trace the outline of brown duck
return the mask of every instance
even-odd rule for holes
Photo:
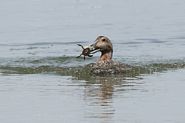
[[[93,54],[97,52],[101,52],[101,56],[100,57],[96,63],[92,63],[85,66],[88,67],[90,69],[91,73],[98,75],[116,74],[120,74],[124,73],[132,68],[130,65],[125,64],[118,62],[112,60],[113,54],[113,46],[109,38],[105,36],[98,36],[95,41],[95,43],[87,47],[90,51],[89,53]],[[88,54],[84,54],[87,56],[88,56]]]

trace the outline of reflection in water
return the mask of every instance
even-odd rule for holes
[[[130,90],[134,90],[136,89],[138,85],[142,84],[144,83],[135,82],[133,81],[140,79],[138,80],[142,79],[141,77],[137,78],[138,77],[131,77],[133,78],[118,76],[114,76],[98,77],[96,76],[95,78],[88,81],[86,81],[86,83],[84,86],[84,101],[86,102],[87,106],[86,113],[85,115],[87,119],[90,118],[92,119],[90,120],[100,120],[101,122],[102,123],[110,123],[114,122],[114,118],[116,114],[116,108],[114,105],[116,102],[113,100],[116,99],[118,95],[116,94],[124,93],[124,96]]]
[[[75,67],[65,67],[55,64],[61,61],[69,62],[75,58],[64,58],[58,57],[60,58],[49,58],[36,60],[20,61],[12,62],[9,64],[1,64],[0,69],[1,74],[9,75],[20,74],[24,75],[27,74],[37,74],[44,73],[49,74],[60,75],[57,77],[64,76],[72,76],[76,80],[80,80],[80,82],[84,82],[82,87],[84,92],[84,99],[85,105],[81,106],[86,109],[84,110],[85,114],[85,118],[87,119],[91,118],[92,122],[94,120],[96,121],[100,119],[102,123],[105,122],[110,122],[114,121],[114,117],[118,115],[116,111],[119,110],[115,108],[115,103],[117,92],[121,92],[122,93],[127,94],[128,90],[135,88],[138,83],[135,84],[126,78],[130,77],[132,79],[137,77],[143,74],[151,74],[155,72],[160,72],[168,70],[175,69],[184,68],[185,64],[184,60],[178,60],[174,62],[172,61],[159,62],[147,64],[139,64],[132,65],[132,69],[127,70],[123,73],[119,75],[110,75],[96,76],[91,73],[88,67],[81,66]],[[72,83],[72,86],[67,83],[68,88],[65,86],[61,86],[61,83],[57,83],[57,86],[40,86],[44,88],[38,90],[43,92],[41,93],[56,92],[69,92],[70,97],[76,92]],[[47,63],[52,63],[46,65],[40,64],[36,64],[44,61],[45,59]],[[22,62],[24,64],[18,64]],[[69,88],[73,89],[69,91]],[[62,96],[66,95],[62,93]],[[27,62],[32,64],[27,64]],[[63,99],[61,102],[63,103]],[[44,83],[45,85],[45,80]],[[71,100],[66,100],[69,101]]]
[[[86,115],[88,118],[96,118],[100,119],[102,123],[112,122],[112,118],[113,118],[115,113],[115,109],[113,105],[113,97],[115,89],[114,89],[116,85],[124,84],[122,80],[125,78],[117,77],[95,77],[94,80],[87,81],[85,87],[84,92],[85,94],[84,99],[87,104],[88,104],[88,109],[90,106],[90,110],[89,108]]]
[[[103,121],[110,121],[114,114],[113,102],[111,101],[113,101],[112,97],[114,89],[114,81],[112,81],[103,77],[101,78],[97,78],[94,83],[88,82],[87,81],[87,86],[85,88],[85,101],[90,104],[87,104],[92,107],[90,111],[88,111],[87,116],[87,117],[96,118],[101,118],[103,123]],[[96,110],[98,111],[93,111]]]

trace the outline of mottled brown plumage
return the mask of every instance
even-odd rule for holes
[[[92,51],[90,52],[95,51],[99,51],[101,52],[101,56],[100,57],[96,63],[93,63],[86,66],[89,67],[92,73],[97,75],[108,74],[119,74],[124,73],[132,68],[130,65],[125,64],[118,62],[116,62],[112,60],[113,54],[113,46],[109,38],[104,36],[98,36],[97,39],[96,39],[94,44],[93,44],[89,46],[94,47]]]

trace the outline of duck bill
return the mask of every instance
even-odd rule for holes
[[[89,47],[91,55],[92,54],[93,54],[100,51],[100,49],[96,47],[96,44],[91,44]]]

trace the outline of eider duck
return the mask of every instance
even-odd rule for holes
[[[88,64],[87,66],[91,71],[91,73],[98,75],[116,74],[118,74],[125,73],[126,71],[131,69],[132,67],[129,65],[118,62],[112,60],[113,54],[113,46],[109,38],[105,36],[98,36],[95,41],[95,43],[89,46],[89,48],[91,51],[91,53],[101,52],[101,55],[97,62],[95,63]]]

